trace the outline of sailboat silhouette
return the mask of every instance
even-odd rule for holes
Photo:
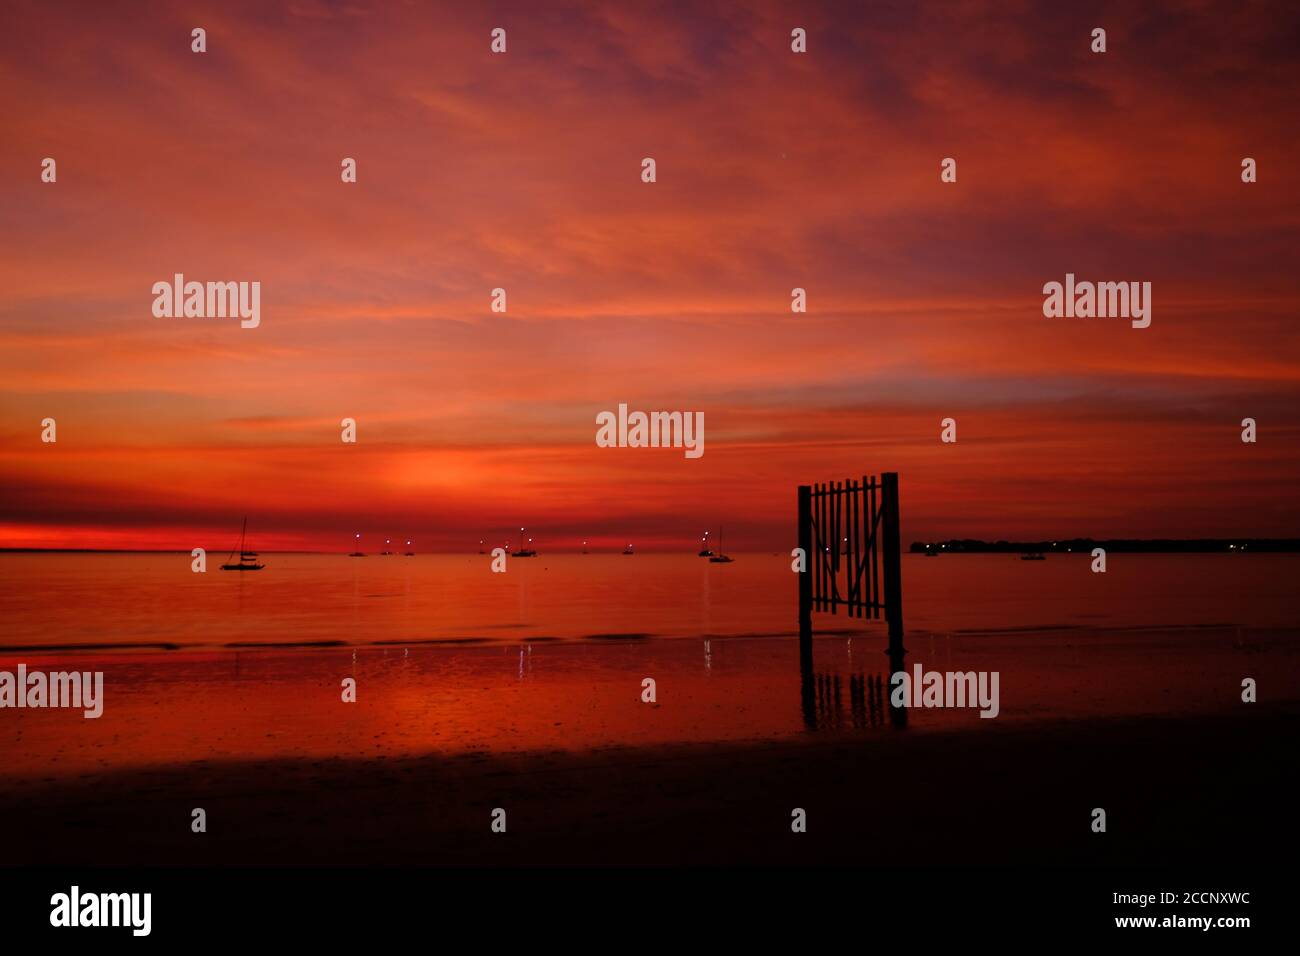
[[[245,516],[243,523],[238,550],[240,557],[238,563],[227,563],[221,566],[221,570],[232,571],[255,571],[263,569],[265,565],[257,562],[258,553],[245,550],[245,543],[247,519]],[[230,562],[234,556],[235,552],[233,549],[226,561]]]
[[[532,538],[528,538],[527,546],[525,546],[524,537],[525,528],[520,527],[520,548],[512,555],[517,558],[533,557],[537,556],[537,552],[532,546]]]
[[[708,558],[710,563],[732,563],[733,559],[725,554],[722,548],[722,528],[720,525],[718,540],[718,552]]]

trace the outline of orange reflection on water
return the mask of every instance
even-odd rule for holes
[[[883,636],[869,631],[856,637],[824,637],[816,640],[816,671],[826,678],[812,729],[801,701],[796,641],[784,638],[728,638],[439,647],[269,650],[218,653],[3,656],[0,668],[76,669],[105,671],[104,716],[94,721],[68,710],[9,710],[0,712],[5,759],[0,775],[28,779],[106,771],[127,767],[256,758],[392,757],[433,752],[559,750],[786,737],[805,733],[887,733],[885,721],[854,712],[850,676],[879,676],[887,684]],[[998,670],[1001,714],[995,720],[981,719],[975,709],[912,710],[908,733],[948,728],[985,733],[1015,721],[1220,711],[1237,706],[1243,674],[1266,675],[1270,698],[1300,698],[1300,647],[1291,632],[1182,629],[1088,635],[1065,632],[967,636],[913,634],[907,666],[919,663],[927,670]],[[356,703],[342,702],[342,682],[351,676],[357,683]],[[656,703],[642,702],[643,678],[655,679]]]

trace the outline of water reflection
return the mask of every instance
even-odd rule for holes
[[[868,729],[888,723],[899,730],[907,725],[907,708],[891,706],[888,699],[888,683],[883,674],[869,674],[861,671],[848,674],[848,707],[846,720],[843,678],[839,673],[819,673],[806,666],[801,670],[801,705],[805,727],[809,730]],[[902,654],[891,654],[891,673],[902,670]],[[850,642],[848,660],[852,663]]]

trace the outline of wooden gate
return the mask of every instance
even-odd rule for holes
[[[898,474],[886,472],[879,476],[798,487],[798,544],[808,565],[799,576],[800,656],[806,697],[813,679],[812,620],[813,611],[838,613],[841,608],[851,617],[878,620],[883,616],[888,628],[888,651],[892,673],[903,669],[901,586],[901,547],[899,527]],[[897,723],[906,721],[902,708],[891,708]]]

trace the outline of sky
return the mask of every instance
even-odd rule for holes
[[[390,537],[422,550],[465,550],[530,529],[539,547],[691,548],[705,528],[725,527],[729,550],[792,548],[797,484],[898,471],[904,538],[1300,536],[1300,369],[1297,148],[1300,14],[1292,4],[800,3],[505,3],[227,2],[202,4],[5,3],[0,31],[0,547],[186,548],[228,543],[246,514],[256,547],[340,550]],[[1152,325],[1136,330],[1124,319],[1044,318],[1042,286],[1070,272],[1082,280],[1152,282]],[[706,452],[596,447],[596,414],[618,407],[704,412]],[[152,286],[180,272],[188,279],[261,282],[261,323],[154,316]],[[1258,161],[1258,182],[1241,182],[1242,157]],[[807,289],[807,313],[791,313],[792,288]],[[340,181],[342,158],[357,159],[357,183]],[[1092,28],[1107,29],[1107,52],[1090,52]],[[490,52],[492,28],[506,29],[507,53]],[[341,419],[357,420],[357,443],[340,441]],[[191,52],[192,28],[207,30],[207,53]],[[1257,419],[1258,442],[1241,442],[1244,417]],[[807,30],[807,53],[790,51],[793,28]],[[957,159],[957,182],[940,181],[943,158]],[[490,311],[492,289],[507,290],[507,312]],[[57,182],[40,181],[44,157],[57,160]],[[641,182],[642,158],[656,159],[656,182]],[[45,417],[57,421],[57,443],[40,441]],[[940,441],[942,419],[956,420],[956,443]]]

